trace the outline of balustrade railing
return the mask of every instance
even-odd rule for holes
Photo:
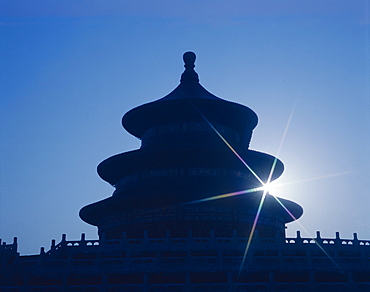
[[[214,249],[226,247],[236,249],[243,248],[248,240],[248,237],[238,237],[235,231],[231,237],[218,237],[212,232],[210,237],[193,237],[190,231],[187,237],[177,238],[171,238],[169,232],[164,238],[154,238],[148,237],[146,231],[143,238],[126,238],[125,234],[119,239],[110,240],[105,238],[104,233],[100,239],[86,240],[85,234],[82,234],[80,240],[67,240],[65,234],[62,235],[62,239],[57,245],[55,239],[52,240],[50,250],[46,252],[43,246],[39,254],[51,254],[63,248],[81,248],[85,249],[92,248],[100,248],[105,250],[111,248],[115,249],[118,245],[126,249],[209,249]],[[355,232],[352,239],[344,238],[340,238],[339,232],[337,232],[335,238],[323,238],[318,230],[315,238],[301,237],[299,230],[296,237],[287,237],[284,239],[273,238],[269,240],[255,236],[256,240],[253,242],[260,247],[271,245],[280,248],[284,248],[284,246],[296,246],[302,247],[314,245],[340,247],[350,246],[357,247],[366,247],[370,248],[370,240],[359,240]],[[0,252],[17,252],[18,245],[17,238],[14,238],[13,243],[9,244],[0,240]]]
[[[171,238],[168,232],[166,237],[158,238],[152,238],[145,232],[144,237],[140,238],[126,238],[125,234],[119,239],[106,239],[103,233],[100,239],[90,240],[85,240],[85,234],[82,234],[80,240],[66,240],[66,235],[63,234],[61,242],[55,245],[55,240],[52,240],[51,249],[46,253],[50,254],[62,248],[100,248],[106,250],[111,248],[115,249],[119,246],[125,249],[152,249],[156,250],[167,249],[216,249],[224,247],[232,248],[236,249],[243,248],[248,240],[248,237],[238,237],[235,231],[232,237],[218,237],[212,232],[210,237],[193,237],[189,231],[188,237],[176,238]],[[268,240],[264,238],[260,238],[256,234],[254,244],[260,248],[271,246],[282,248],[285,246],[298,246],[302,248],[318,244],[321,246],[327,246],[342,247],[346,246],[361,247],[370,247],[370,240],[359,240],[355,232],[352,239],[348,239],[340,238],[338,231],[335,238],[322,238],[318,230],[315,238],[301,237],[299,230],[296,237],[288,237],[284,239],[273,238]],[[41,253],[44,253],[43,247]]]
[[[17,237],[14,237],[13,242],[14,243],[8,244],[6,242],[2,242],[1,238],[0,240],[0,253],[3,252],[8,252],[17,253],[18,246]]]
[[[353,239],[346,239],[340,238],[339,232],[336,232],[336,237],[334,238],[322,238],[320,233],[318,230],[316,233],[316,238],[302,238],[299,231],[297,231],[297,237],[295,238],[287,238],[285,239],[285,243],[290,245],[293,244],[317,244],[324,245],[345,246],[366,246],[370,247],[370,240],[359,240],[356,233],[353,234]]]

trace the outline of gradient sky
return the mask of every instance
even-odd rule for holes
[[[83,206],[110,196],[114,189],[97,176],[96,167],[103,160],[115,154],[138,148],[141,143],[121,128],[121,116],[133,107],[163,97],[178,85],[183,68],[182,54],[190,49],[197,54],[196,68],[203,86],[219,97],[247,105],[259,115],[259,124],[253,134],[251,148],[277,156],[285,163],[285,172],[277,182],[285,185],[277,190],[278,196],[295,201],[303,206],[305,212],[299,222],[288,224],[287,236],[295,236],[296,229],[308,237],[302,226],[312,235],[319,229],[324,237],[334,237],[337,230],[343,238],[351,238],[356,231],[360,239],[370,239],[370,109],[369,86],[369,1],[278,1],[274,0],[256,1],[241,0],[153,1],[65,1],[0,0],[0,124],[0,238],[9,243],[17,235],[21,254],[37,254],[41,246],[50,247],[51,238],[60,241],[62,233],[67,233],[67,239],[79,239],[82,232],[89,239],[97,239],[97,229],[80,220],[78,213]]]

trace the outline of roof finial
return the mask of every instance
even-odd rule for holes
[[[185,65],[183,66],[187,69],[191,69],[195,67],[194,62],[195,64],[196,57],[195,53],[190,51],[183,53],[183,58]]]
[[[183,54],[183,58],[185,65],[184,64],[185,70],[181,76],[181,82],[188,80],[192,82],[194,81],[199,82],[199,79],[197,74],[194,70],[195,65],[194,65],[196,58],[196,56],[194,52],[192,52],[188,51]]]

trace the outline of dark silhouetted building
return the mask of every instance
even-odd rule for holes
[[[284,168],[283,163],[274,156],[248,149],[252,133],[258,122],[257,115],[248,107],[216,97],[201,86],[197,74],[194,70],[195,53],[184,53],[185,70],[178,87],[165,97],[132,109],[123,116],[122,125],[131,134],[141,140],[140,149],[112,156],[99,164],[98,169],[99,176],[116,188],[111,197],[83,207],[80,212],[81,220],[98,227],[99,240],[87,240],[83,234],[80,240],[69,241],[64,234],[57,245],[53,239],[50,250],[31,256],[20,256],[17,251],[17,239],[11,244],[3,243],[0,247],[0,291],[262,291],[370,291],[370,241],[359,240],[355,233],[353,239],[323,238],[317,233],[316,238],[302,238],[298,232],[297,238],[285,238],[285,225],[301,216],[304,210],[296,203],[267,194],[262,186],[282,175]]]

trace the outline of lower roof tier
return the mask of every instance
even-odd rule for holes
[[[123,225],[133,223],[149,223],[157,220],[162,222],[171,221],[184,221],[195,220],[193,224],[197,224],[202,221],[212,221],[219,222],[227,220],[238,222],[253,223],[256,213],[262,201],[261,217],[260,220],[269,220],[278,224],[284,224],[298,219],[303,213],[302,207],[295,203],[289,200],[279,198],[269,195],[264,196],[262,192],[245,193],[241,192],[218,197],[210,197],[199,200],[193,200],[190,198],[186,201],[176,196],[169,195],[165,197],[158,198],[149,194],[144,198],[136,197],[113,196],[98,202],[86,206],[80,210],[80,216],[85,222],[99,227],[117,221],[121,221]],[[204,218],[198,217],[202,214],[206,214]],[[186,218],[187,213],[190,217]]]

